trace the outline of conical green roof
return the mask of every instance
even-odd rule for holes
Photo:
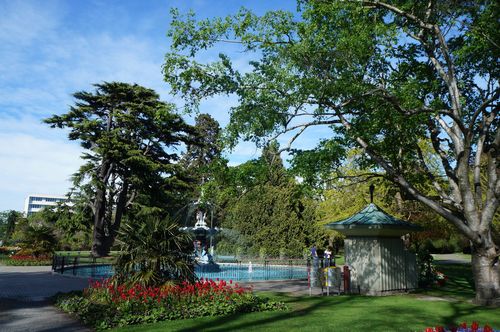
[[[416,231],[421,230],[419,226],[403,221],[388,214],[376,205],[371,203],[357,213],[350,217],[337,222],[333,222],[326,225],[327,228],[334,229],[339,231],[347,235],[364,235],[368,236],[372,235],[391,236],[396,236],[404,234],[411,231]]]

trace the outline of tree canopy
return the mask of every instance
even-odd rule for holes
[[[13,210],[4,211],[0,212],[0,239],[2,243],[7,244],[10,240],[14,232],[16,223],[22,216],[19,212]]]
[[[499,250],[492,237],[492,221],[500,203],[499,151],[500,139],[498,108],[499,86],[499,4],[495,1],[456,2],[428,1],[298,1],[298,12],[272,11],[258,17],[246,8],[231,16],[197,21],[192,12],[184,16],[174,9],[171,30],[172,45],[164,63],[164,75],[173,92],[185,98],[187,110],[196,110],[202,99],[219,94],[237,94],[239,103],[230,110],[231,120],[227,133],[232,139],[250,139],[258,142],[287,133],[291,135],[290,146],[304,133],[320,126],[330,128],[331,132],[315,150],[297,153],[305,165],[334,165],[344,158],[346,151],[355,147],[363,149],[365,166],[377,172],[383,171],[386,178],[400,187],[405,196],[418,200],[453,224],[470,240],[473,246],[473,268],[476,286],[476,300],[481,303],[496,303],[500,297]],[[240,44],[243,51],[254,55],[250,70],[242,73],[234,64],[229,56],[220,53],[218,62],[204,63],[199,61],[203,52],[221,42]],[[418,185],[424,179],[433,184],[432,193]],[[429,154],[421,148],[426,141],[433,151]],[[432,167],[435,160],[439,167]]]
[[[242,251],[252,256],[289,257],[302,257],[304,250],[313,244],[323,245],[325,232],[320,229],[316,222],[316,202],[304,192],[303,188],[294,181],[294,179],[284,167],[281,159],[277,153],[279,149],[277,142],[272,142],[263,149],[261,157],[236,166],[223,168],[215,174],[214,178],[206,187],[206,191],[216,205],[218,223],[222,229],[222,240],[218,245],[218,250],[228,253],[236,253]]]
[[[184,176],[181,168],[176,162],[179,158],[175,150],[181,143],[192,143],[193,128],[185,123],[180,116],[175,113],[173,105],[160,101],[157,93],[141,86],[117,82],[107,82],[95,85],[96,89],[93,93],[82,91],[74,94],[75,103],[66,114],[53,116],[44,121],[53,127],[69,128],[69,140],[80,140],[85,151],[82,157],[85,162],[74,176],[74,184],[91,203],[94,230],[92,251],[95,256],[106,255],[110,250],[121,224],[122,218],[132,211],[137,211],[141,206],[150,207],[172,208],[182,197],[188,178]],[[136,205],[135,209],[131,209],[132,203]]]

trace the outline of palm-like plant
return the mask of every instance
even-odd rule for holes
[[[144,216],[140,222],[130,222],[123,225],[118,241],[121,248],[115,268],[118,279],[122,282],[139,283],[146,286],[160,285],[170,280],[176,281],[183,280],[192,281],[196,278],[194,272],[194,263],[192,255],[192,243],[189,234],[181,231],[177,223],[170,218],[161,218],[154,216]]]
[[[53,253],[57,246],[57,239],[54,233],[53,227],[44,223],[25,220],[16,227],[16,231],[13,235],[13,239],[17,241],[18,245],[22,248],[24,253],[28,254],[28,253],[36,257]]]

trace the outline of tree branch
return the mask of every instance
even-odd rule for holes
[[[440,158],[443,168],[448,178],[449,183],[452,191],[452,196],[457,200],[455,204],[460,205],[461,201],[460,197],[460,193],[458,185],[458,180],[454,170],[451,166],[448,160],[446,153],[441,149],[439,136],[440,132],[433,120],[430,117],[428,121],[428,126],[430,134],[431,141],[434,150]]]
[[[286,148],[281,149],[280,148],[279,153],[290,150],[293,143],[307,128],[312,126],[325,125],[338,124],[341,122],[337,120],[317,120],[297,125],[287,128],[286,128],[282,131],[279,132],[274,136],[270,139],[272,140],[276,139],[283,134],[298,129],[300,129],[289,141]]]
[[[476,121],[477,117],[487,109],[493,101],[497,100],[500,96],[500,88],[496,88],[495,92],[493,93],[491,97],[483,101],[483,102],[474,113],[471,118],[470,120],[469,127],[469,132],[473,131],[474,124]]]
[[[447,201],[447,204],[454,204],[454,203],[450,196],[445,193],[445,192],[437,180],[436,177],[429,168],[426,162],[424,157],[423,152],[419,145],[417,143],[417,152],[419,160],[422,166],[423,170],[427,177],[431,182],[438,193],[443,199],[443,200]]]
[[[355,138],[358,143],[371,158],[388,173],[393,182],[397,183],[405,190],[416,199],[432,209],[437,213],[451,222],[472,240],[477,243],[481,241],[478,235],[465,223],[463,219],[456,216],[452,212],[431,199],[412,186],[402,175],[397,173],[390,164],[383,159],[383,158],[373,151],[367,142],[359,136]],[[343,126],[349,131],[352,129],[351,124],[347,121],[343,115],[339,114],[339,118],[341,121]]]
[[[433,25],[431,24],[426,23],[414,15],[404,11],[396,7],[386,3],[378,1],[361,1],[364,5],[369,6],[374,6],[374,7],[386,9],[413,22],[422,29],[431,30],[433,29]]]

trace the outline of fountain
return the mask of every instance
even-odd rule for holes
[[[211,213],[210,224],[210,228],[207,224],[206,220],[207,212],[202,208],[201,199],[199,199],[193,203],[196,211],[196,224],[192,227],[183,227],[181,229],[190,233],[194,236],[193,247],[193,252],[194,258],[197,264],[196,269],[197,272],[216,272],[220,271],[220,266],[213,261],[214,249],[213,239],[219,230],[213,227],[213,213]]]

